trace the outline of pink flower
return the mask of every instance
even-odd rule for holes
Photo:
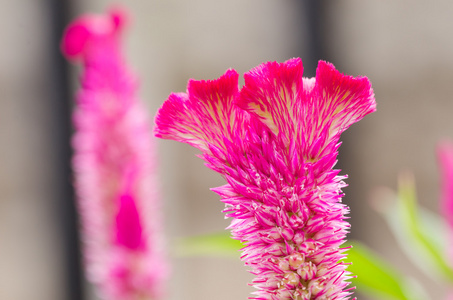
[[[444,141],[438,144],[437,154],[440,167],[441,175],[441,209],[452,231],[453,229],[453,143],[449,141]]]
[[[438,144],[437,149],[437,156],[440,169],[440,179],[441,183],[440,198],[440,207],[443,215],[448,225],[449,229],[449,233],[447,251],[448,261],[451,267],[453,264],[453,196],[453,142],[445,140]],[[449,297],[453,300],[453,289],[449,293]]]
[[[375,101],[370,82],[364,77],[355,78],[341,74],[330,64],[320,60],[315,78],[302,78],[303,69],[301,59],[291,59],[284,63],[271,62],[260,65],[245,74],[245,85],[240,92],[238,86],[238,74],[232,69],[215,81],[189,81],[187,93],[171,94],[156,116],[155,136],[187,143],[201,150],[208,167],[222,174],[228,184],[213,190],[220,195],[226,205],[225,214],[233,219],[230,226],[234,238],[246,243],[241,257],[256,277],[252,283],[257,289],[255,299],[348,299],[351,293],[346,280],[350,277],[342,260],[346,256],[342,247],[349,225],[344,219],[348,209],[341,201],[344,176],[339,176],[339,170],[333,170],[337,158],[340,134],[352,124],[375,110]]]
[[[84,245],[84,256],[89,280],[97,284],[104,299],[161,299],[163,291],[163,285],[167,275],[167,264],[162,250],[161,224],[153,154],[154,146],[151,140],[150,120],[143,105],[136,96],[137,84],[136,80],[125,63],[121,48],[121,35],[125,20],[124,11],[116,10],[107,15],[83,15],[70,24],[66,30],[62,43],[62,50],[68,59],[80,62],[84,68],[81,77],[81,89],[78,94],[76,111],[74,115],[74,124],[76,131],[73,141],[74,153],[73,164]]]

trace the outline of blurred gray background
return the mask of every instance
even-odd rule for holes
[[[78,253],[70,186],[69,153],[69,103],[77,84],[77,69],[65,66],[56,46],[63,26],[80,13],[89,12],[103,13],[112,3],[123,3],[130,11],[134,21],[127,32],[125,44],[130,62],[141,79],[141,94],[152,116],[171,91],[184,91],[188,78],[215,79],[230,67],[242,73],[265,61],[281,61],[297,56],[303,58],[307,76],[313,76],[317,58],[329,60],[342,72],[352,75],[366,75],[372,80],[379,110],[352,127],[344,134],[339,166],[349,177],[344,202],[351,206],[352,237],[363,241],[404,272],[420,279],[428,286],[433,299],[443,299],[443,287],[414,268],[396,246],[386,225],[369,204],[374,190],[381,186],[396,187],[397,172],[408,169],[415,173],[420,203],[434,211],[438,211],[438,173],[434,152],[437,141],[445,137],[453,138],[453,35],[453,2],[447,0],[427,1],[294,1],[250,0],[211,1],[205,0],[181,1],[170,0],[126,1],[86,0],[61,1],[21,0],[14,1],[0,0],[0,253],[0,300],[23,300],[96,299],[91,288],[80,280]],[[209,189],[223,184],[223,180],[205,167],[192,147],[174,142],[158,140],[167,237],[169,247],[176,238],[220,231],[229,224],[221,212],[223,205]],[[247,299],[252,289],[245,284],[252,279],[239,259],[211,258],[181,258],[172,255],[173,269],[168,299]],[[70,90],[66,84],[70,80]]]

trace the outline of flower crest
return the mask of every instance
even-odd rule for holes
[[[187,143],[201,150],[208,167],[222,174],[226,181],[226,185],[213,189],[227,206],[224,211],[232,220],[230,227],[233,237],[245,243],[241,258],[256,276],[252,284],[257,288],[255,299],[295,299],[299,300],[318,299],[348,299],[351,293],[347,287],[349,275],[343,262],[345,249],[340,248],[345,239],[349,224],[344,220],[348,209],[341,201],[344,176],[338,176],[339,170],[333,169],[337,159],[340,135],[351,125],[376,109],[373,91],[367,77],[353,77],[341,74],[329,62],[319,61],[315,78],[304,78],[302,62],[298,57],[282,63],[272,62],[265,63],[244,74],[245,84],[239,91],[237,71],[229,70],[217,80],[207,81],[189,80],[187,93],[173,93],[157,113],[155,134],[159,137]]]

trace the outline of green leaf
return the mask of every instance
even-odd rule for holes
[[[399,180],[399,188],[396,203],[390,205],[384,212],[384,216],[402,249],[411,260],[424,272],[439,279],[445,279],[453,283],[453,271],[447,263],[444,256],[445,250],[446,230],[441,218],[430,212],[419,208],[417,203],[414,180],[410,174],[402,174]]]
[[[363,292],[376,299],[408,300],[413,299],[406,296],[404,279],[398,272],[387,263],[379,257],[368,248],[359,242],[356,241],[351,243],[352,248],[348,250],[348,256],[345,262],[351,262],[352,264],[348,266],[348,270],[358,277],[351,279],[352,285],[357,286],[359,292]]]
[[[425,235],[429,235],[430,240],[436,248],[438,248],[441,253],[447,253],[447,244],[449,232],[447,223],[443,217],[429,210],[419,206],[418,209],[420,229],[424,232]]]
[[[182,238],[177,241],[175,247],[176,256],[216,256],[239,257],[239,251],[244,245],[239,241],[232,239],[228,232],[221,232],[212,234],[188,237]]]

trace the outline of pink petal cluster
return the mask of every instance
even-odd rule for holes
[[[350,276],[344,263],[345,249],[340,248],[344,241],[349,225],[344,219],[348,209],[341,201],[344,176],[339,176],[339,170],[333,170],[337,160],[340,134],[352,124],[375,110],[374,94],[368,79],[364,77],[355,78],[341,74],[329,63],[319,61],[315,78],[304,78],[302,62],[297,58],[282,63],[270,62],[262,64],[245,74],[245,86],[239,91],[237,71],[229,70],[216,81],[189,81],[186,93],[171,94],[156,115],[155,136],[187,143],[201,150],[208,167],[222,174],[226,181],[226,185],[213,189],[226,205],[226,216],[233,218],[230,227],[233,237],[245,243],[241,258],[256,276],[252,284],[257,288],[254,299],[293,299],[297,300],[320,299],[349,299],[351,293],[347,280]]]
[[[116,300],[149,299],[161,299],[167,272],[167,266],[162,246],[160,206],[158,202],[159,196],[156,190],[156,176],[153,156],[154,146],[151,140],[150,120],[145,108],[136,96],[137,82],[125,63],[121,47],[121,33],[126,20],[123,10],[113,10],[109,15],[84,15],[75,20],[67,27],[62,42],[62,50],[67,58],[82,64],[81,87],[77,97],[77,108],[74,115],[74,124],[76,132],[73,141],[74,152],[73,164],[84,245],[84,256],[89,280],[98,286],[103,299]]]

